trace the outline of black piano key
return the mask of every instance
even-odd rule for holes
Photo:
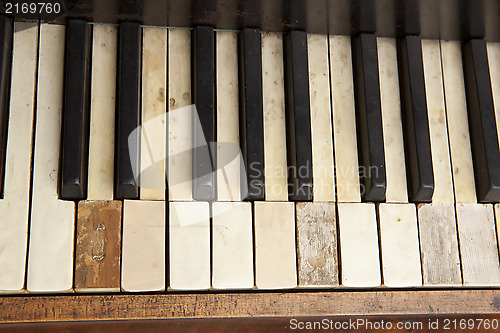
[[[0,16],[0,198],[3,198],[3,189],[6,159],[7,133],[7,128],[9,107],[8,103],[9,99],[11,63],[12,49],[12,39],[13,35],[12,26],[12,20],[4,16]]]
[[[261,42],[261,34],[259,29],[244,29],[240,32],[239,39],[239,61],[240,115],[240,145],[246,172],[246,177],[242,177],[242,196],[247,200],[265,200],[264,159],[264,141],[263,118],[262,67]]]
[[[66,40],[65,65],[64,98],[62,124],[61,153],[60,198],[68,200],[77,200],[86,198],[87,182],[89,126],[90,57],[90,27],[86,21],[77,19],[70,19],[67,24]]]
[[[285,65],[285,91],[286,97],[285,101],[287,132],[287,153],[288,165],[289,199],[293,201],[310,201],[313,197],[312,158],[311,133],[310,103],[309,88],[308,61],[307,33],[303,31],[292,31],[286,34],[284,55]]]
[[[403,128],[409,197],[412,202],[431,202],[434,190],[434,178],[431,151],[426,96],[423,67],[421,40],[419,36],[406,36],[398,39],[398,58],[400,82],[402,116],[403,122]]]
[[[193,149],[193,199],[203,201],[212,201],[216,199],[216,148],[214,144],[216,139],[215,96],[215,71],[214,44],[215,38],[213,28],[205,26],[199,26],[194,28],[192,38],[192,89],[193,99],[201,127],[202,134],[193,121],[193,139],[196,149]]]
[[[353,48],[353,55],[355,90],[356,114],[360,168],[360,181],[362,188],[363,201],[378,202],[385,200],[386,188],[386,175],[382,120],[380,94],[379,73],[378,65],[377,44],[376,38],[374,34],[361,34],[354,39]]]
[[[474,171],[475,175],[476,191],[478,201],[483,202],[498,202],[500,199],[500,156],[495,114],[486,46],[486,42],[481,39],[473,39],[463,43],[463,61],[469,124]]]
[[[140,139],[140,135],[139,131],[132,132],[140,125],[140,94],[141,60],[141,29],[139,23],[127,22],[120,23],[119,42],[118,63],[117,100],[116,135],[116,144],[115,151],[116,157],[115,178],[115,197],[118,199],[137,199],[139,194],[138,185],[134,176],[134,170],[139,173],[140,149],[139,151]],[[131,133],[135,133],[135,137],[131,138],[129,148],[129,137]]]

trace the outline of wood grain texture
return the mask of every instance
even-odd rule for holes
[[[274,317],[295,316],[378,315],[458,314],[500,314],[500,290],[421,290],[419,291],[372,291],[346,292],[232,293],[173,294],[113,295],[81,295],[0,297],[0,323],[31,322],[75,321],[97,320],[101,321],[116,320],[212,318]]]
[[[423,278],[424,285],[455,286],[461,285],[462,280],[461,276],[457,234],[457,230],[455,220],[455,212],[453,204],[425,204],[419,206],[417,210],[419,230]]]
[[[81,292],[106,291],[120,291],[120,267],[121,245],[121,227],[122,205],[122,201],[80,201],[78,205],[77,226],[75,270],[75,290]]]
[[[338,286],[337,232],[335,207],[335,203],[319,203],[296,203],[297,238],[298,282],[300,287]]]
[[[396,332],[414,333],[418,331],[425,332],[429,321],[441,323],[439,328],[431,332],[436,333],[450,333],[450,327],[444,328],[445,320],[456,321],[457,327],[461,320],[480,320],[485,321],[487,318],[490,323],[493,319],[498,319],[498,315],[492,314],[464,314],[446,314],[436,315],[431,313],[418,315],[397,315],[359,316],[348,318],[344,316],[286,317],[260,318],[215,318],[168,320],[159,319],[155,320],[98,321],[34,323],[11,323],[2,325],[2,333],[12,332],[17,333],[31,332],[46,333],[65,332],[80,333],[120,333],[125,332],[129,333],[172,332],[195,332],[213,333],[228,332],[277,333],[284,332],[288,333],[293,329],[300,329],[289,321],[296,318],[297,323],[313,323],[317,325],[323,320],[327,320],[333,327],[337,323],[349,323],[349,319],[363,319],[365,323],[384,322],[384,327],[397,327],[399,322],[403,322],[407,329],[397,330]],[[367,324],[356,328],[341,330],[346,333],[373,333],[375,330]],[[473,332],[477,333],[491,333],[491,325],[489,329],[480,328]],[[454,332],[470,333],[469,328],[455,330]]]
[[[497,241],[495,233],[495,229],[494,214],[492,205],[486,204],[457,204],[456,210],[460,244],[460,250],[463,281],[464,285],[473,286],[500,286],[500,271]]]

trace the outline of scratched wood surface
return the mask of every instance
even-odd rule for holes
[[[8,296],[0,297],[0,323],[72,321],[97,321],[120,320],[219,318],[274,317],[336,316],[385,315],[408,315],[500,314],[500,290],[484,290],[440,290],[325,292],[249,293],[155,294],[134,294],[80,295],[76,294],[56,296],[31,295],[27,296]]]
[[[100,201],[80,201],[78,207],[76,249],[75,274],[75,289],[78,291],[120,291],[120,265],[121,243],[121,225],[122,201]]]
[[[297,236],[298,284],[302,287],[321,287],[338,286],[337,234],[335,210],[335,204],[326,202],[304,202],[296,204],[297,228]]]

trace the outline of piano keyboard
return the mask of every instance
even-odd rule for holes
[[[304,32],[270,33],[252,29],[229,31],[200,26],[192,29],[145,26],[125,21],[119,25],[91,24],[74,18],[65,25],[30,22],[13,22],[0,16],[0,244],[0,292],[134,292],[176,290],[245,290],[252,289],[500,286],[500,180],[500,44],[477,39],[464,42],[425,39],[409,35],[396,40],[365,33],[355,36],[308,34]]]

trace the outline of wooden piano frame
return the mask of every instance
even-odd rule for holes
[[[0,323],[85,322],[119,321],[123,320],[229,318],[243,321],[247,318],[273,319],[286,328],[286,318],[313,317],[320,318],[346,316],[422,316],[426,318],[443,315],[494,316],[500,319],[500,289],[473,289],[466,287],[455,289],[431,289],[426,287],[402,290],[382,288],[367,290],[354,290],[341,288],[326,290],[297,289],[269,292],[255,290],[242,292],[218,292],[214,291],[190,293],[173,292],[138,294],[123,293],[113,294],[77,294],[43,295],[29,294],[0,296]],[[127,19],[149,25],[178,26],[210,25],[222,29],[240,29],[244,27],[257,27],[265,31],[286,31],[292,29],[302,29],[312,33],[324,33],[350,35],[362,32],[373,32],[380,36],[395,37],[405,34],[418,34],[424,38],[456,39],[483,38],[489,41],[500,41],[500,1],[494,0],[248,0],[127,0],[66,0],[61,2],[64,9],[60,15],[44,16],[16,16],[15,20],[40,19],[50,22],[64,23],[69,17],[84,18],[94,22],[116,23]]]

